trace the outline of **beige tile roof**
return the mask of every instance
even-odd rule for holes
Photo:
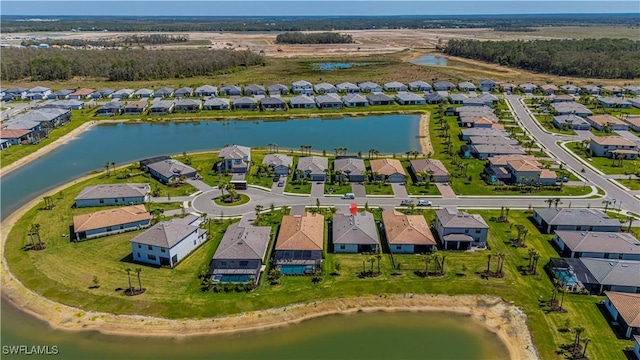
[[[475,124],[493,124],[496,122],[492,119],[488,117],[483,116],[479,117],[473,118],[472,123]]]
[[[635,327],[640,327],[640,294],[615,292],[605,291],[605,294],[618,311],[628,326]]]
[[[632,117],[627,117],[625,121],[629,124],[633,125],[637,127],[640,127],[640,116],[636,116]]]
[[[602,126],[606,125],[607,123],[611,123],[617,125],[621,124],[624,125],[624,122],[623,122],[611,115],[607,114],[603,114],[599,115],[595,115],[589,116],[587,118],[592,121]]]
[[[394,210],[385,210],[382,214],[382,218],[388,243],[398,245],[404,244],[411,245],[435,245],[436,241],[425,219],[422,215],[406,215]]]
[[[322,250],[324,242],[324,216],[316,214],[305,213],[305,216],[295,215],[285,215],[282,220],[278,236],[274,250]]]
[[[448,176],[449,172],[441,161],[436,159],[419,159],[415,160],[411,160],[410,162],[415,172],[425,172],[429,173],[434,176]]]
[[[32,132],[34,132],[32,130],[22,129],[1,129],[0,132],[0,138],[4,139],[8,139],[19,138],[23,136]]]
[[[138,100],[140,101],[135,101],[127,103],[125,106],[125,108],[130,109],[143,109],[147,107],[148,106],[148,102],[145,100]]]
[[[383,175],[392,175],[398,173],[405,175],[404,169],[401,163],[398,159],[375,159],[370,161],[370,164],[372,172],[377,173]]]
[[[516,171],[520,171],[520,172],[524,171],[528,172],[537,171],[541,171],[540,167],[536,164],[527,160],[522,159],[518,159],[516,160],[512,160],[508,161],[508,165]]]
[[[539,167],[542,167],[542,164],[537,161],[534,156],[530,155],[517,155],[505,155],[495,156],[488,158],[490,163],[495,166],[506,166],[509,161],[518,160],[525,160],[529,162],[534,164]]]
[[[546,169],[543,169],[540,174],[540,179],[557,179],[557,175],[555,171],[550,170]]]
[[[93,93],[94,91],[93,89],[83,88],[77,90],[71,94],[69,95],[73,96],[77,95],[78,96],[87,96]]]
[[[79,232],[124,224],[151,219],[150,213],[146,210],[144,205],[137,205],[133,206],[130,206],[118,208],[111,208],[92,213],[74,216],[73,220],[75,232]]]
[[[635,144],[631,141],[626,139],[626,138],[619,136],[607,136],[605,137],[594,137],[590,140],[598,145],[621,146],[634,146]]]

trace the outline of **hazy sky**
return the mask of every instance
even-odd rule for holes
[[[5,15],[53,16],[60,15],[82,15],[185,16],[201,15],[206,16],[232,16],[341,15],[453,15],[476,14],[529,14],[552,13],[640,13],[640,1],[602,0],[598,1],[584,0],[553,1],[549,0],[499,0],[493,1],[473,0],[424,0],[402,1],[378,0],[331,0],[317,1],[313,0],[275,1],[268,0],[252,1],[243,0],[227,1],[136,0],[117,1],[109,0],[33,1],[27,0],[0,0],[0,14]]]

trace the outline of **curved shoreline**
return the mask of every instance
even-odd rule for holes
[[[422,154],[429,154],[434,155],[434,150],[430,138],[429,128],[430,122],[430,113],[426,113],[421,115],[419,126],[419,133],[421,149]]]

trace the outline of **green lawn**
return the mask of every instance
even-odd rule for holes
[[[365,190],[367,195],[394,195],[391,185],[387,184],[379,184],[365,183]]]
[[[591,127],[590,130],[593,135],[601,137],[608,136],[618,136],[618,134],[612,131],[610,132],[601,131]]]
[[[590,164],[606,174],[612,175],[617,174],[634,174],[640,167],[637,160],[622,160],[622,166],[613,166],[613,161],[614,160],[602,157],[587,157],[581,149],[582,145],[578,142],[571,142],[566,144],[566,147],[572,151],[576,155],[588,161]]]
[[[146,203],[145,206],[147,210],[153,214],[154,210],[159,210],[163,212],[166,211],[171,210],[175,210],[183,208],[183,203],[181,202],[175,202],[171,203]]]
[[[298,184],[293,184],[291,183],[295,180],[289,178],[286,182],[284,191],[286,192],[293,193],[306,194],[310,194],[311,192],[312,183],[307,181],[306,183]]]
[[[250,200],[249,196],[240,193],[238,196],[237,200],[232,203],[228,203],[223,201],[224,197],[228,195],[225,192],[225,195],[221,195],[214,198],[215,205],[216,204],[222,206],[236,206],[245,204],[249,202]]]
[[[424,185],[417,185],[410,181],[405,183],[405,187],[409,195],[419,195],[432,196],[436,196],[440,194],[435,184],[431,183],[428,187]]]
[[[352,192],[352,188],[350,183],[346,183],[342,184],[336,183],[333,184],[325,183],[324,188],[324,193],[327,194],[344,194]]]
[[[628,188],[632,190],[640,190],[640,179],[636,178],[634,179],[617,179],[618,183],[619,182]]]
[[[555,126],[552,121],[552,117],[548,115],[536,115],[535,117],[543,128],[550,132],[567,135],[577,135],[577,134],[574,130],[570,129],[560,129]]]

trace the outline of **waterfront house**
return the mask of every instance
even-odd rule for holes
[[[341,179],[346,179],[351,182],[364,182],[366,174],[366,167],[363,159],[359,158],[349,157],[336,158],[333,163],[334,171],[338,171],[341,173],[337,176]]]
[[[343,93],[355,93],[360,92],[360,88],[356,85],[352,83],[348,82],[344,82],[336,85],[338,92]]]
[[[79,110],[83,109],[85,105],[85,101],[75,100],[56,100],[49,103],[45,103],[45,104],[37,108],[57,108],[71,110]]]
[[[145,172],[149,172],[149,168],[148,166],[152,164],[160,161],[169,160],[170,158],[169,156],[163,155],[162,156],[158,156],[150,158],[147,158],[139,161],[139,166],[141,170]]]
[[[366,211],[358,213],[357,210],[349,214],[334,214],[332,220],[332,240],[335,253],[377,253],[379,246],[379,238],[374,217],[370,212]]]
[[[598,102],[602,107],[607,108],[631,108],[632,104],[626,99],[621,97],[600,97],[602,98],[598,98]]]
[[[482,216],[459,211],[455,208],[444,208],[436,211],[436,230],[444,249],[455,250],[467,250],[471,247],[485,248],[486,244],[489,227]]]
[[[455,89],[456,87],[454,84],[448,81],[438,81],[433,84],[433,90],[438,91],[450,91]]]
[[[449,102],[452,104],[463,104],[463,101],[467,99],[468,99],[468,95],[455,93],[453,94],[449,94]]]
[[[279,271],[285,275],[294,275],[313,274],[322,269],[322,263],[324,239],[324,217],[319,214],[312,214],[304,212],[304,215],[284,215],[282,219],[277,239],[274,250],[274,264]]]
[[[419,95],[413,93],[405,92],[399,92],[399,93],[395,95],[395,99],[398,104],[403,105],[424,105],[427,103],[426,102],[425,98]]]
[[[293,109],[300,108],[316,108],[316,102],[312,97],[305,95],[301,95],[294,97],[289,100],[290,107]]]
[[[266,94],[265,87],[261,85],[255,84],[251,84],[244,87],[244,95],[247,96],[251,96],[260,95],[264,96]]]
[[[132,97],[135,92],[135,90],[131,89],[122,89],[115,91],[112,96],[115,99],[127,99],[131,97]]]
[[[381,93],[377,93],[375,94],[371,94],[367,96],[367,100],[370,105],[393,105],[395,102],[394,98],[388,95]]]
[[[249,97],[241,97],[233,100],[233,106],[234,110],[257,110],[258,108],[258,102],[256,99]]]
[[[515,155],[513,154],[525,155],[526,153],[521,147],[507,144],[471,144],[463,146],[461,151],[479,159],[484,160],[490,157],[501,155]]]
[[[436,94],[427,94],[426,97],[426,102],[429,104],[437,104],[442,103],[446,100],[445,99],[442,95]]]
[[[265,260],[271,236],[271,227],[267,226],[254,226],[243,219],[241,222],[235,223],[229,226],[218,246],[210,264],[209,273],[214,283],[258,283],[262,272],[265,267]]]
[[[368,81],[360,83],[358,85],[360,92],[365,93],[369,93],[382,92],[382,87],[379,85],[375,83]]]
[[[117,208],[113,208],[102,210],[96,212],[79,215],[73,217],[73,227],[74,241],[78,241],[87,239],[130,231],[137,230],[150,226],[152,216],[146,209],[144,205],[135,205]]]
[[[606,126],[610,127],[611,131],[624,131],[628,130],[628,125],[620,120],[611,115],[607,114],[602,114],[600,115],[587,116],[587,120],[594,128],[598,130],[603,131]]]
[[[205,100],[203,108],[205,110],[229,110],[230,108],[230,100],[225,98],[209,98]]]
[[[566,85],[559,86],[566,94],[571,95],[577,94],[579,92],[580,88],[574,85],[570,84]]]
[[[326,83],[322,83],[314,85],[314,91],[318,94],[325,94],[334,93],[334,94],[338,92],[337,88],[333,85],[325,82]]]
[[[293,165],[293,157],[277,153],[275,154],[268,154],[264,156],[262,163],[270,167],[273,171],[275,175],[288,175],[290,170]]]
[[[163,115],[168,114],[172,112],[175,106],[173,101],[169,100],[163,100],[159,101],[153,102],[149,108],[149,115]]]
[[[391,253],[420,253],[433,251],[436,246],[436,241],[423,215],[406,215],[390,208],[382,212],[382,224],[389,249]]]
[[[107,103],[102,106],[97,110],[96,115],[101,116],[115,116],[120,115],[123,111],[126,104],[123,102],[116,101],[112,101]]]
[[[473,84],[473,83],[466,81],[464,82],[460,82],[458,85],[458,89],[461,91],[471,92],[475,92],[477,89],[476,85]]]
[[[584,105],[574,102],[555,102],[551,104],[552,110],[555,115],[574,115],[584,117],[589,116],[594,114]]]
[[[177,89],[174,94],[176,98],[191,97],[193,94],[193,88],[189,87],[182,87],[178,89]]]
[[[481,81],[480,80],[479,87],[480,91],[485,92],[492,92],[497,87],[497,83],[494,81],[489,79],[485,79]]]
[[[141,100],[139,101],[133,101],[126,104],[124,108],[124,113],[127,114],[143,114],[146,110],[148,106],[148,104],[147,100]]]
[[[204,97],[213,97],[217,96],[218,92],[218,88],[215,86],[207,85],[203,85],[198,87],[194,90],[194,94],[195,96]]]
[[[324,95],[317,96],[315,100],[317,106],[321,109],[343,109],[344,105],[341,99],[335,94],[328,94]]]
[[[155,92],[155,96],[160,98],[164,98],[173,97],[174,93],[174,89],[172,88],[165,87],[160,89]]]
[[[134,98],[135,97],[143,99],[146,99],[154,97],[155,93],[154,90],[148,89],[144,88],[146,89],[141,89],[137,90],[134,94]]]
[[[552,84],[546,84],[539,86],[539,90],[544,94],[542,95],[556,95],[554,94],[558,91],[558,87]]]
[[[619,232],[621,228],[620,220],[610,218],[600,210],[592,209],[560,208],[550,208],[536,208],[534,211],[533,219],[543,233],[552,234],[557,230],[588,231],[611,232]]]
[[[350,93],[348,94],[343,96],[342,99],[346,107],[365,107],[369,106],[369,102],[368,102],[367,98],[366,98],[358,93]]]
[[[286,86],[282,84],[276,84],[272,85],[269,85],[267,89],[270,96],[281,95],[288,95],[289,93],[289,88]]]
[[[406,174],[401,162],[397,159],[390,159],[386,158],[384,159],[376,159],[370,160],[370,164],[371,170],[376,180],[384,180],[388,181],[392,183],[397,183],[404,182]]]
[[[137,236],[130,240],[132,251],[133,261],[143,263],[159,266],[165,266],[174,267],[181,261],[203,244],[207,240],[206,235],[206,230],[200,228],[201,218],[194,215],[188,215],[183,218],[173,218],[172,220],[160,222],[152,226]]]
[[[593,95],[599,95],[601,91],[601,87],[594,85],[586,85],[582,87],[582,91],[584,94]]]
[[[466,128],[461,130],[461,140],[469,141],[472,136],[494,136],[509,137],[509,134],[505,131],[500,129],[490,128],[481,128],[476,127],[472,128]]]
[[[326,157],[314,156],[309,156],[307,157],[301,157],[298,159],[297,170],[303,172],[305,177],[312,181],[326,181],[326,171],[328,168],[328,160]]]
[[[407,88],[411,91],[428,92],[432,91],[432,86],[428,83],[421,80],[417,80],[419,81],[414,81],[409,83]]]
[[[300,80],[292,83],[291,92],[294,94],[301,94],[312,95],[313,93],[313,85],[309,82],[304,80]]]
[[[0,131],[0,140],[6,141],[7,143],[11,145],[30,144],[35,142],[33,130],[29,129],[12,129],[2,128]],[[9,145],[4,145],[7,147]]]
[[[173,159],[167,159],[151,163],[146,166],[151,176],[164,184],[170,184],[180,180],[181,177],[190,178],[195,178],[197,175],[197,171],[193,168],[180,162],[180,161]]]
[[[38,122],[26,120],[22,120],[13,118],[6,121],[2,124],[2,130],[3,136],[7,136],[7,139],[13,142],[20,141],[19,144],[37,144],[46,134],[46,130],[42,130],[42,124]]]
[[[605,295],[606,297],[604,303],[605,307],[614,320],[623,331],[622,332],[626,338],[630,338],[635,334],[634,338],[636,344],[633,351],[640,360],[640,337],[638,334],[640,334],[640,294],[634,294],[612,291],[605,291]]]
[[[549,268],[556,279],[558,279],[563,287],[572,291],[585,290],[594,295],[599,295],[606,291],[614,291],[628,293],[637,293],[640,289],[640,261],[636,261],[612,259],[586,258],[554,258],[550,259]]]
[[[198,112],[201,110],[202,106],[202,101],[198,99],[189,99],[179,98],[179,99],[175,101],[175,112]]]
[[[52,92],[50,88],[40,86],[36,86],[28,90],[25,95],[26,98],[32,100],[39,100],[46,99]]]
[[[640,260],[640,242],[630,233],[603,232],[593,231],[574,231],[556,230],[553,241],[559,250],[559,254],[563,257],[576,258],[583,258],[585,257],[594,258],[633,260]]]
[[[227,146],[221,149],[218,157],[221,161],[217,165],[217,170],[220,172],[228,171],[234,173],[247,173],[251,162],[251,148],[249,147],[238,145],[230,145],[232,146]]]
[[[584,130],[589,130],[591,126],[585,119],[579,116],[572,114],[568,115],[557,115],[553,117],[553,123],[556,128],[561,129]]]
[[[424,177],[426,177],[425,174],[427,174],[432,182],[443,183],[448,183],[450,179],[450,175],[448,171],[444,165],[440,160],[434,159],[415,159],[410,161],[411,166],[411,170],[416,178],[417,181],[425,181]]]
[[[608,136],[604,137],[594,137],[590,139],[589,148],[593,156],[612,158],[615,156],[621,156],[625,159],[637,159],[639,154],[638,145],[632,141],[620,136]]]
[[[241,96],[242,94],[242,90],[239,86],[233,85],[227,85],[220,88],[219,92],[221,95],[232,96]]]
[[[287,110],[287,105],[285,100],[281,98],[277,97],[269,97],[261,99],[260,104],[262,110],[265,111],[283,110]]]
[[[385,91],[394,92],[406,92],[408,89],[406,85],[400,82],[394,81],[393,82],[385,83],[384,85],[384,89]]]
[[[83,189],[75,199],[75,208],[96,206],[119,205],[128,205],[145,203],[149,200],[150,186],[148,183],[127,183],[123,184],[111,184],[88,186]]]
[[[54,92],[48,96],[51,99],[55,99],[60,100],[69,99],[71,94],[75,92],[75,90],[73,89],[61,89]]]
[[[520,84],[519,87],[520,90],[525,93],[532,93],[536,90],[537,86],[533,84],[529,83],[523,83],[525,84]]]

